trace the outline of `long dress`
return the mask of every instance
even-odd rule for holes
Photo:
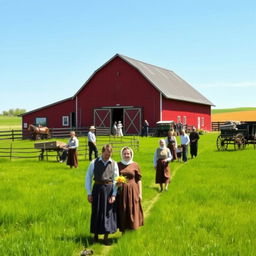
[[[75,148],[73,149],[69,149],[68,152],[67,165],[69,165],[71,167],[77,167],[78,165],[77,153],[77,149]]]
[[[144,222],[143,217],[143,212],[140,199],[139,198],[139,187],[138,183],[141,179],[140,169],[137,163],[134,162],[128,165],[125,165],[119,161],[118,165],[120,174],[127,178],[127,183],[125,183],[119,188],[117,196],[118,218],[118,227],[121,232],[127,229],[131,229],[133,230],[138,229],[141,225],[142,227]]]
[[[176,138],[173,136],[168,136],[166,142],[167,140],[167,146],[170,150],[173,158],[172,161],[177,159],[176,148],[176,143],[177,145]]]
[[[166,183],[170,183],[170,169],[168,165],[168,160],[167,162],[164,160],[168,159],[169,161],[168,154],[168,150],[170,155],[170,152],[168,148],[162,149],[158,148],[155,153],[156,165],[156,172],[155,183],[158,184]]]

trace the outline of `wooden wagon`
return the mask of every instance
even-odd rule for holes
[[[221,151],[227,150],[229,145],[233,146],[235,150],[240,150],[244,149],[247,145],[252,144],[255,150],[256,148],[256,122],[247,122],[241,123],[235,122],[229,121],[231,122],[226,122],[224,125],[220,126],[221,134],[217,137],[216,144],[218,150]]]
[[[48,152],[55,151],[56,153],[56,160],[59,161],[61,153],[65,147],[66,145],[66,143],[59,141],[52,141],[50,142],[45,142],[35,143],[34,146],[35,149],[41,149],[41,152],[39,156],[39,160],[44,160],[45,154],[48,161]]]

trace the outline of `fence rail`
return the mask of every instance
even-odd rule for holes
[[[224,124],[226,122],[212,122],[212,131],[220,131],[220,126]]]
[[[89,128],[90,127],[84,127],[80,128],[49,128],[51,138],[66,138],[70,136],[70,131],[75,131],[78,137],[85,136],[87,135]],[[31,139],[32,137],[32,133],[31,133],[27,130],[16,130],[12,130],[0,131],[0,140],[12,140],[12,141],[16,140],[27,139]],[[109,128],[97,128],[96,133],[97,136],[108,136],[112,133],[111,132]]]
[[[37,159],[39,160],[44,159],[48,161],[55,159],[54,161],[59,161],[59,152],[56,150],[46,150],[44,151],[30,147],[14,147],[13,143],[10,143],[10,147],[0,147],[0,158],[7,158],[11,160],[14,159]],[[112,136],[107,137],[109,138],[99,138],[97,141],[97,146],[99,150],[106,144],[111,144],[113,148],[113,153],[119,153],[122,148],[126,146],[130,147],[135,151],[139,151],[139,140],[135,137],[121,137],[116,138]],[[80,160],[85,160],[89,159],[89,148],[86,140],[80,139],[79,147],[77,153]],[[43,152],[43,158],[41,157]]]

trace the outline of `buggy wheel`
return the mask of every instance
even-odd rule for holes
[[[225,139],[221,137],[221,136],[220,134],[217,138],[216,145],[217,145],[217,149],[220,151],[224,151],[227,150],[228,145],[228,141]]]
[[[234,149],[237,150],[241,150],[245,149],[245,143],[246,145],[245,140],[245,139],[243,134],[240,133],[238,134],[234,137]]]

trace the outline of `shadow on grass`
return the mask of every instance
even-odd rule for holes
[[[98,242],[94,242],[93,236],[89,235],[85,236],[87,235],[73,236],[64,235],[56,238],[57,240],[66,241],[70,241],[78,244],[82,244],[84,247],[88,247],[93,245],[96,244],[100,244],[104,245],[103,240],[103,235],[101,236],[100,234]],[[109,240],[111,244],[114,244],[118,242],[118,238],[116,237],[110,237]]]

